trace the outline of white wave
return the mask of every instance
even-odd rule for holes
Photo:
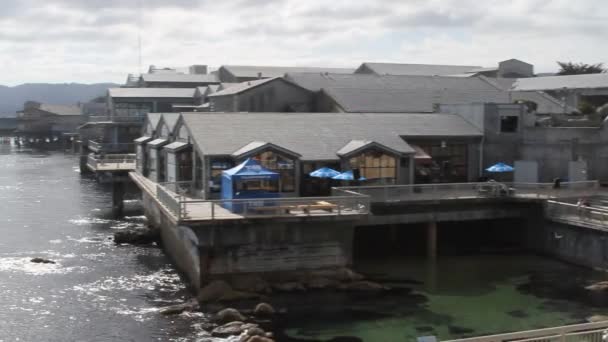
[[[81,226],[83,225],[94,224],[103,224],[115,222],[117,221],[113,220],[97,218],[92,218],[80,217],[82,218],[73,219],[69,220],[70,223]]]
[[[65,274],[73,272],[84,272],[88,270],[88,267],[80,266],[64,267],[59,263],[52,264],[32,263],[30,257],[6,257],[4,258],[0,258],[0,272],[19,272],[34,275],[61,274]]]
[[[55,244],[59,244],[63,242],[61,239],[53,239],[55,240],[50,240],[49,243]]]

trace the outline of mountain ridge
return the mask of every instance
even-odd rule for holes
[[[23,104],[27,101],[35,101],[45,103],[61,105],[66,105],[75,104],[81,102],[87,102],[97,97],[105,95],[108,88],[119,87],[119,84],[111,83],[101,83],[87,84],[71,82],[72,83],[26,83],[15,86],[0,85],[0,117],[14,117],[16,112],[23,108]]]

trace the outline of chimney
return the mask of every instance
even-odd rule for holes
[[[257,75],[258,79],[262,79],[262,73],[260,72],[259,71]]]

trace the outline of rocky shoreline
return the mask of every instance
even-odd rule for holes
[[[275,295],[284,295],[305,296],[311,292],[327,292],[379,294],[390,289],[384,285],[367,280],[361,275],[347,268],[331,268],[333,269],[309,270],[263,274],[249,274],[233,275],[211,279],[199,292],[197,298],[188,302],[166,307],[160,310],[161,314],[169,315],[180,314],[186,312],[201,312],[207,314],[203,322],[197,323],[197,327],[200,331],[198,342],[212,341],[213,338],[238,338],[238,341],[249,342],[268,342],[275,341],[273,332],[275,322],[282,319],[288,311],[288,307],[275,308],[270,303]]]

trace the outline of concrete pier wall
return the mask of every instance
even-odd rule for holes
[[[557,258],[564,261],[586,267],[605,270],[608,270],[608,231],[576,226],[550,221],[545,221],[540,225],[530,226],[529,232],[531,232],[530,241],[532,249],[544,254]]]
[[[202,272],[202,277],[239,273],[256,273],[310,269],[318,269],[328,267],[348,266],[352,264],[352,247],[354,224],[350,221],[310,221],[285,222],[266,220],[255,222],[235,222],[213,226],[203,226],[194,228],[198,237],[200,251],[203,256],[205,266]]]

